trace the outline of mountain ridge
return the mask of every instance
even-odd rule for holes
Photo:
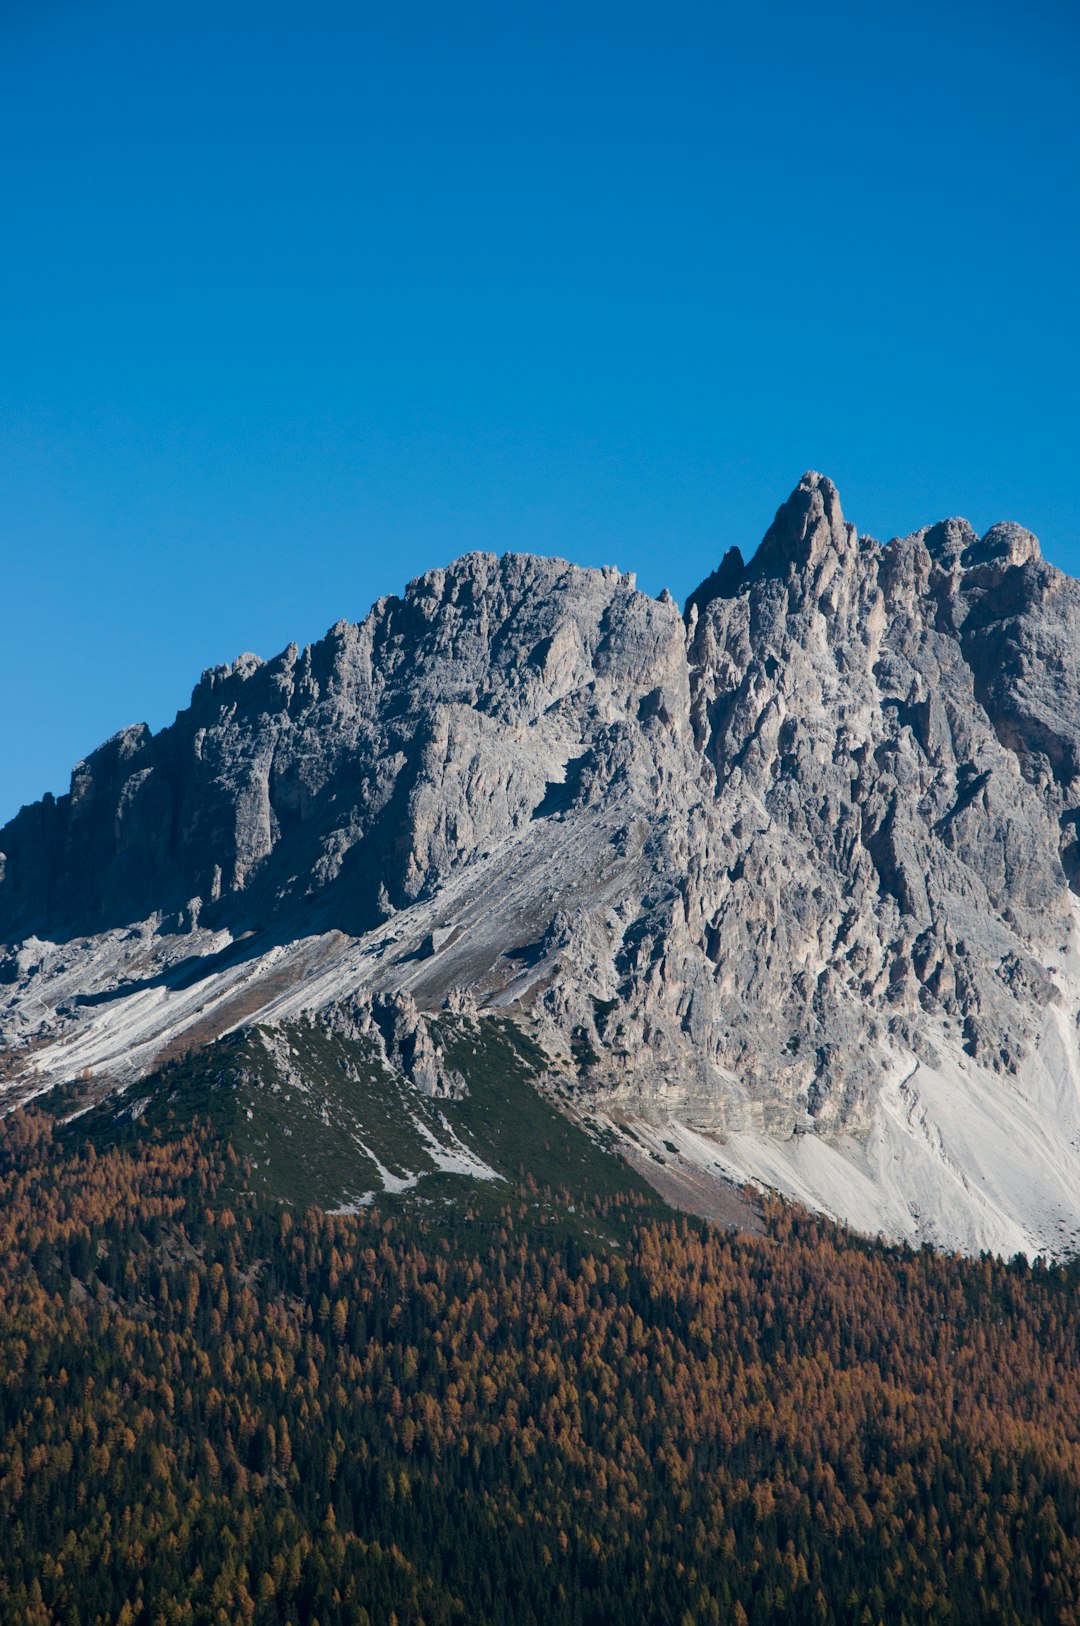
[[[1079,585],[1044,561],[1032,533],[1006,522],[980,536],[953,519],[879,545],[846,522],[833,482],[812,472],[801,479],[747,564],[736,550],[679,606],[638,592],[634,576],[525,555],[470,554],[377,602],[363,623],[338,622],[318,644],[210,669],[167,730],[125,729],[75,769],[70,795],[25,809],[1,831],[0,925],[10,996],[0,1018],[10,1100],[78,1065],[125,1085],[171,1044],[368,993],[409,995],[421,1025],[452,999],[513,1016],[614,1127],[671,1125],[682,1162],[776,1185],[865,1228],[969,1247],[1065,1249],[1080,1231],[1080,1075],[1075,1026],[1080,977],[1073,913],[1080,855]]]

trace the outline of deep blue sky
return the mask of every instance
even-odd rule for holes
[[[205,665],[315,637],[420,571],[472,548],[534,550],[637,570],[643,587],[686,595],[732,542],[751,550],[804,467],[828,471],[858,527],[884,537],[957,512],[981,527],[1006,516],[1031,525],[1056,563],[1080,573],[1078,312],[1080,11],[1073,2],[860,4],[379,4],[6,0],[0,10],[0,114],[4,247],[0,259],[0,514],[7,674],[0,727],[0,820],[47,789],[64,790],[71,764],[123,724],[169,722]]]

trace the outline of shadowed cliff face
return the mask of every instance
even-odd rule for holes
[[[471,555],[378,603],[360,626],[341,622],[318,644],[263,664],[251,655],[206,674],[170,729],[128,728],[74,770],[70,795],[25,809],[1,832],[0,941],[9,944],[8,1047],[78,1031],[70,995],[123,1005],[136,980],[107,948],[77,985],[87,938],[140,923],[139,987],[186,988],[201,957],[208,990],[224,964],[336,929],[361,946],[304,997],[327,1002],[364,985],[435,1010],[449,994],[512,1011],[573,1067],[581,1087],[643,1110],[679,1110],[724,1132],[872,1134],[886,1083],[955,1064],[1016,1090],[1053,1009],[1072,1017],[1072,890],[1080,880],[1080,586],[1045,563],[1030,532],[1002,523],[980,538],[959,519],[881,545],[855,533],[829,480],[806,474],[748,562],[733,548],[685,607],[636,592],[632,578],[524,556]],[[244,1013],[276,1007],[255,976]]]

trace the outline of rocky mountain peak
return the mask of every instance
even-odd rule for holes
[[[1029,531],[1015,522],[1001,522],[991,527],[980,540],[969,545],[961,558],[965,568],[983,565],[993,565],[1005,569],[1043,561],[1038,539]]]
[[[851,553],[857,545],[857,534],[854,527],[845,522],[837,489],[829,478],[809,470],[780,509],[750,563],[749,572],[753,577],[782,576],[792,570],[803,572],[814,569],[830,551],[841,556]]]
[[[1029,530],[1014,522],[1000,522],[992,526],[981,538],[966,519],[951,518],[917,533],[935,563],[947,571],[959,566],[963,572],[988,567],[998,575],[1010,569],[1044,562],[1038,539]]]
[[[1080,1220],[1080,967],[1072,910],[1080,879],[1080,585],[1041,563],[1037,541],[1019,525],[999,524],[980,539],[964,520],[948,520],[880,547],[845,521],[835,485],[811,471],[785,501],[749,564],[734,546],[679,611],[637,590],[632,576],[528,555],[475,553],[420,577],[307,649],[213,669],[167,730],[127,729],[76,767],[69,795],[22,810],[0,839],[0,1060],[22,1088],[88,1071],[124,1085],[180,1044],[360,997],[357,1020],[413,1066],[417,1088],[455,1089],[417,1028],[453,1001],[508,1016],[530,1031],[591,1111],[672,1127],[654,1144],[787,1190],[871,1229],[974,1247],[1043,1245]],[[1032,1193],[1024,1159],[1041,1171]]]

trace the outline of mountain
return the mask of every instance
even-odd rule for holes
[[[8,1104],[59,1084],[79,1084],[88,1100],[125,1087],[234,1033],[257,1029],[281,1069],[297,1071],[281,1036],[312,1020],[366,1043],[379,1064],[433,1101],[460,1099],[469,1082],[449,1052],[495,1016],[543,1050],[547,1086],[598,1142],[627,1151],[666,1193],[699,1205],[710,1182],[747,1179],[785,1191],[866,1231],[972,1250],[1068,1252],[1080,1236],[1080,960],[1073,914],[1080,877],[1080,585],[1045,562],[1031,533],[1003,523],[982,536],[953,519],[881,545],[845,522],[834,485],[813,472],[802,478],[748,564],[734,548],[685,606],[637,592],[633,576],[528,556],[472,554],[378,602],[360,626],[340,621],[319,644],[263,662],[250,655],[206,673],[169,729],[126,728],[73,770],[70,794],[25,808],[0,833],[0,1062]]]

